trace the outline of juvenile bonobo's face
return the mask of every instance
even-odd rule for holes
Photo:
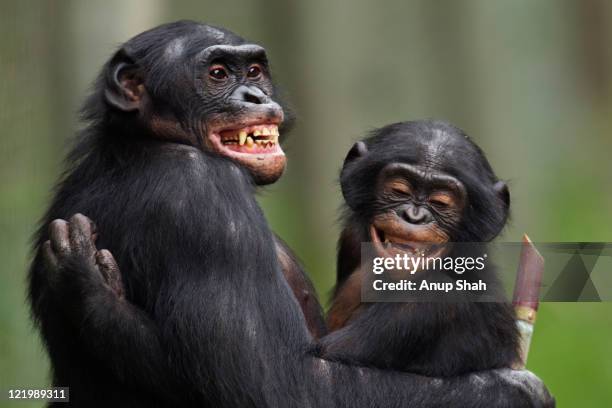
[[[390,163],[383,168],[378,178],[373,205],[374,211],[370,231],[372,241],[380,252],[384,252],[386,256],[393,256],[397,253],[406,253],[412,256],[441,256],[453,230],[459,225],[463,211],[468,202],[467,193],[463,184],[460,180],[437,169],[416,164],[398,163]]]
[[[371,136],[353,146],[346,158],[341,174],[342,191],[350,212],[352,222],[358,223],[379,252],[386,256],[401,254],[432,257],[445,256],[452,248],[452,242],[481,242],[491,240],[501,231],[507,219],[509,207],[509,195],[505,183],[497,179],[483,153],[462,131],[447,123],[440,121],[423,120],[398,123],[375,130]]]
[[[275,89],[271,79],[266,53],[261,46],[249,43],[229,31],[193,22],[177,22],[155,28],[139,35],[126,43],[108,64],[106,98],[111,106],[125,112],[137,112],[141,125],[150,130],[152,136],[157,139],[191,145],[213,154],[225,157],[246,168],[258,184],[267,184],[276,181],[284,171],[286,159],[279,142],[279,128],[285,119],[283,108],[275,99]]]

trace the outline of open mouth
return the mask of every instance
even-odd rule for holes
[[[373,242],[381,247],[389,255],[394,255],[397,253],[406,254],[410,256],[427,256],[435,245],[424,243],[415,242],[400,236],[387,233],[383,230],[372,225],[371,228],[371,237]]]
[[[255,116],[249,119],[243,117],[236,121],[218,120],[211,124],[205,137],[206,149],[226,157],[246,168],[252,176],[256,185],[265,185],[275,182],[283,173],[286,163],[286,157],[279,143],[279,126],[283,118],[281,114],[274,117],[268,117],[264,118]]]
[[[240,154],[253,155],[265,155],[284,154],[279,144],[279,133],[277,124],[256,124],[234,129],[226,129],[211,133],[210,138],[212,142],[216,146],[218,150]]]
[[[449,250],[448,242],[426,242],[414,239],[417,238],[408,232],[405,234],[395,228],[384,229],[372,224],[370,228],[371,239],[375,249],[380,256],[393,258],[400,254],[400,256],[434,258],[441,257]]]

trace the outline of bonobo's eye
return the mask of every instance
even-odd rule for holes
[[[252,64],[248,69],[247,73],[247,77],[251,79],[256,79],[260,77],[262,73],[261,65],[257,64]]]
[[[449,194],[445,192],[435,192],[429,196],[429,202],[435,206],[442,208],[446,208],[454,206],[455,202],[454,198]]]
[[[406,181],[398,179],[394,179],[385,183],[385,188],[388,192],[403,196],[408,196],[412,194],[412,189],[410,185]]]
[[[212,65],[209,69],[209,76],[215,80],[220,81],[227,80],[228,76],[226,69],[222,65],[216,64]]]

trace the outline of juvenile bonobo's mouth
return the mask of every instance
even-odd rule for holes
[[[244,166],[249,170],[257,184],[268,184],[277,180],[284,171],[286,160],[285,155],[279,143],[279,126],[282,121],[282,116],[271,118],[254,118],[250,120],[243,120],[233,123],[224,122],[209,127],[206,142],[210,149],[218,154],[227,157]]]
[[[430,227],[418,225],[411,225],[399,220],[393,219],[396,217],[384,215],[376,218],[370,226],[370,237],[375,250],[379,256],[393,258],[397,255],[403,256],[433,258],[442,257],[449,249],[447,238]]]

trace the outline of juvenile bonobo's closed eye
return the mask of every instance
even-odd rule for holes
[[[110,62],[107,72],[106,85],[104,92],[105,100],[112,106],[120,110],[128,112],[140,110],[145,91],[144,80],[138,67],[126,54],[124,50],[120,50],[115,55]]]

